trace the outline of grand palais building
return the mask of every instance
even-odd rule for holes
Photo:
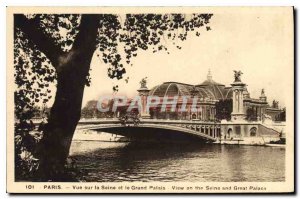
[[[162,113],[161,109],[162,103],[158,104],[156,107],[152,107],[147,113],[143,112],[151,119],[166,119],[210,121],[233,120],[238,120],[243,119],[250,121],[258,121],[263,120],[267,117],[270,119],[279,121],[284,120],[283,115],[283,110],[278,107],[278,102],[274,100],[272,105],[268,104],[266,95],[264,89],[261,90],[261,94],[258,99],[252,98],[250,94],[247,90],[246,84],[243,83],[240,78],[241,72],[235,71],[235,79],[231,86],[226,86],[213,80],[211,72],[209,70],[207,77],[207,79],[200,84],[194,85],[176,82],[165,82],[150,89],[149,90],[144,83],[138,91],[141,96],[157,96],[162,99],[166,96],[171,99],[175,97],[178,99],[175,111],[169,106]],[[182,103],[186,103],[186,111],[181,111]],[[183,96],[190,96],[190,99],[184,102]],[[192,100],[196,98],[196,106],[194,105]]]

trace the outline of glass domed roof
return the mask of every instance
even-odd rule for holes
[[[216,82],[212,80],[212,77],[210,71],[209,72],[207,78],[203,83],[198,85],[194,85],[176,82],[165,82],[162,84],[156,86],[150,90],[149,95],[160,96],[158,97],[170,96],[168,97],[175,96],[197,96],[200,98],[215,100],[222,100],[227,99],[232,97],[232,91],[231,87],[225,87],[225,85]]]

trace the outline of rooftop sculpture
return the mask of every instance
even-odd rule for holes
[[[147,84],[146,86],[147,82],[147,77],[144,77],[140,82],[141,88],[147,88]]]
[[[241,75],[244,74],[240,71],[238,71],[234,70],[234,74],[235,82],[241,82]]]

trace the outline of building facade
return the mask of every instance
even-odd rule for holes
[[[235,71],[234,77],[234,81],[230,86],[226,86],[213,80],[211,72],[209,70],[207,77],[207,79],[200,84],[194,85],[176,82],[165,82],[150,89],[148,89],[145,81],[138,91],[142,99],[143,106],[141,116],[145,118],[160,119],[166,119],[212,121],[230,120],[235,121],[245,120],[252,121],[260,121],[265,119],[270,113],[270,117],[274,120],[283,112],[278,106],[278,101],[276,107],[268,105],[266,93],[263,88],[260,97],[257,99],[250,97],[250,94],[247,90],[247,85],[241,81],[241,71]],[[145,105],[145,100],[150,96],[160,97],[158,98],[161,99],[159,104],[146,110]],[[177,101],[175,109],[170,104],[173,100]],[[183,105],[186,106],[184,110],[182,109]],[[162,107],[166,108],[162,112]],[[168,101],[163,100],[166,97]]]

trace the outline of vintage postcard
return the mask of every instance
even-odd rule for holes
[[[7,192],[12,193],[294,193],[294,7],[7,7]]]

